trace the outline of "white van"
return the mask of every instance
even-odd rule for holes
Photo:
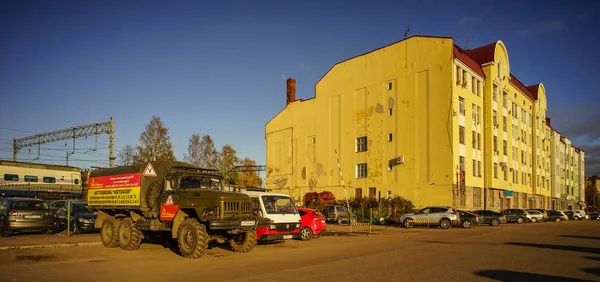
[[[283,240],[295,238],[300,238],[301,218],[294,201],[289,195],[277,193],[265,192],[246,191],[244,193],[248,194],[256,207],[260,207],[261,217],[269,219],[269,226],[258,226],[256,230],[258,241],[262,242]]]

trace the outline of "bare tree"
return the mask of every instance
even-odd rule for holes
[[[190,163],[203,168],[217,169],[219,165],[220,153],[216,150],[214,142],[210,136],[211,135],[205,135],[201,136],[197,134],[193,134],[189,139],[188,152],[189,153],[184,155],[185,160]]]
[[[239,160],[236,154],[236,151],[231,145],[227,144],[223,145],[220,153],[219,164],[219,170],[226,178],[230,183],[235,184],[237,183],[237,173],[233,173],[229,174],[228,172],[232,170],[235,167]]]
[[[135,151],[134,147],[128,144],[123,147],[123,148],[119,153],[117,156],[117,164],[121,166],[124,166],[133,164],[135,159]]]
[[[201,154],[200,139],[200,135],[196,134],[194,134],[189,138],[188,153],[184,155],[184,160],[189,163],[195,165],[199,167],[203,167],[203,163]]]
[[[160,118],[161,117],[153,116],[150,122],[146,126],[145,131],[141,133],[139,140],[140,144],[136,146],[137,154],[135,158],[135,162],[143,162],[161,160],[175,160],[174,151],[168,133],[168,129],[163,124]]]

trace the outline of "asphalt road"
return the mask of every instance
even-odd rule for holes
[[[382,230],[373,235],[327,236],[306,242],[296,241],[257,246],[251,253],[237,254],[218,246],[212,247],[203,258],[195,260],[182,258],[167,247],[153,244],[145,244],[137,251],[125,251],[95,246],[0,251],[0,281],[203,281],[482,281],[600,281],[600,221],[571,222],[564,223],[510,224],[497,227],[481,226],[469,229],[454,228],[446,230],[420,228]]]

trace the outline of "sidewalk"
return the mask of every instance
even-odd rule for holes
[[[33,234],[18,234],[7,237],[0,238],[0,250],[21,249],[39,248],[60,247],[74,246],[95,245],[101,245],[100,235],[98,233],[84,234],[78,234],[67,237],[65,231],[60,233],[51,235]]]

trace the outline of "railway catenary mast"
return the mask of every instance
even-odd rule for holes
[[[82,137],[86,137],[94,135],[103,134],[109,134],[109,167],[113,167],[115,158],[114,153],[114,120],[111,116],[109,121],[90,124],[63,129],[34,135],[17,139],[13,139],[13,161],[17,161],[17,154],[20,149],[37,145],[38,147],[38,157],[39,159],[40,145],[43,144],[66,140],[73,139],[73,152],[75,152],[75,138]],[[97,145],[97,138],[96,140],[96,147]]]

